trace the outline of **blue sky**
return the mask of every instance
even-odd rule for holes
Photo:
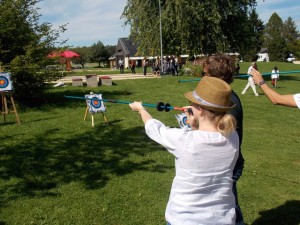
[[[123,27],[124,20],[120,18],[127,1],[125,0],[44,0],[37,5],[40,9],[39,13],[42,14],[41,22],[50,22],[55,30],[60,25],[68,23],[66,32],[60,36],[63,39],[68,39],[67,44],[73,47],[82,46],[90,46],[98,41],[102,41],[104,45],[116,45],[119,37],[127,37],[129,34],[129,27]],[[261,20],[265,23],[267,23],[271,15],[275,12],[285,21],[290,16],[296,24],[299,32],[300,30],[300,0],[257,0],[257,11]]]

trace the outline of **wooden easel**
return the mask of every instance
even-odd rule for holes
[[[20,124],[20,122],[16,107],[14,101],[13,94],[12,96],[12,91],[3,91],[5,92],[0,92],[1,94],[1,99],[2,105],[1,114],[3,114],[4,122],[6,122],[6,115],[10,113],[14,113],[15,114],[17,123]],[[8,104],[7,97],[9,98],[13,108],[13,111],[10,111],[8,107]]]
[[[87,106],[85,111],[84,120],[85,122],[86,120],[87,114],[89,110],[89,106]],[[106,124],[109,125],[109,123],[105,115],[104,116],[104,112],[101,112],[102,115]],[[91,114],[92,122],[92,127],[94,127],[94,115],[93,114],[95,113],[89,113]]]

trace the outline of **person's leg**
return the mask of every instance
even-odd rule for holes
[[[250,86],[249,81],[246,86],[242,92],[242,94],[245,94],[247,90]]]
[[[236,214],[236,225],[238,224],[240,225],[244,225],[244,222],[242,212],[238,202],[237,187],[237,181],[234,180],[233,183],[233,192],[235,199],[236,204],[235,208]]]
[[[256,90],[256,87],[253,79],[249,79],[249,83],[255,95],[255,96],[259,96]]]

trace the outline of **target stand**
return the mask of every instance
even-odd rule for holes
[[[0,92],[1,94],[1,106],[2,104],[1,111],[2,116],[3,114],[4,122],[6,122],[6,115],[10,114],[8,113],[13,113],[15,114],[17,123],[20,124],[19,116],[18,115],[14,100],[12,93],[12,91],[2,91],[4,92]],[[13,110],[11,111],[8,106],[9,103],[11,103]],[[9,99],[10,101],[7,100]]]
[[[102,95],[100,94],[95,94],[91,93],[90,95],[86,95],[85,97],[87,100],[86,99],[87,106],[85,111],[84,120],[85,122],[88,112],[90,112],[92,121],[92,127],[94,127],[94,114],[100,112],[104,118],[105,124],[109,125],[109,123],[105,115],[104,116],[104,111],[106,110],[105,106],[102,100]]]
[[[84,120],[85,122],[86,120],[86,118],[89,110],[89,106],[87,106],[85,111]],[[106,124],[109,125],[109,123],[105,115],[104,116],[104,112],[101,112],[102,115]],[[90,113],[91,115],[92,123],[92,127],[94,127],[94,113]]]

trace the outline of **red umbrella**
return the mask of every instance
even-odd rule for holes
[[[67,58],[78,57],[80,57],[80,55],[74,52],[69,50],[65,50],[64,52],[60,53],[60,56]]]

